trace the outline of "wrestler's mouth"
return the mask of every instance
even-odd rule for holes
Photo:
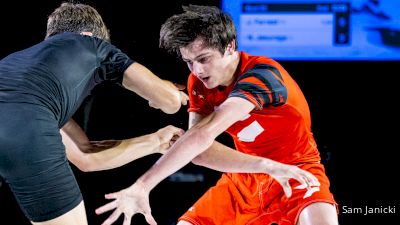
[[[201,78],[203,82],[207,82],[210,78],[211,77],[205,77]]]

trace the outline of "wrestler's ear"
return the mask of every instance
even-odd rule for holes
[[[227,46],[225,50],[225,53],[231,55],[229,54],[233,54],[235,52],[236,48],[236,44],[235,40],[232,40]]]
[[[84,31],[80,33],[82,35],[93,36],[93,33],[91,32]]]

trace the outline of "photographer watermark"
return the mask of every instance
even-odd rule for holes
[[[396,205],[389,205],[383,206],[385,205],[376,206],[372,206],[366,205],[359,207],[355,207],[346,205],[342,205],[340,208],[341,213],[344,214],[358,214],[366,216],[369,215],[388,214],[397,214],[396,207]]]

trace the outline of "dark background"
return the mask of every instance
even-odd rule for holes
[[[338,61],[282,61],[281,63],[297,81],[309,102],[313,123],[312,128],[331,182],[331,190],[339,204],[339,220],[341,225],[362,224],[398,224],[400,212],[400,200],[396,181],[398,177],[398,120],[396,84],[400,62],[396,61],[385,62],[363,61],[342,62]],[[174,56],[169,55],[163,50],[158,48],[159,28],[168,16],[180,12],[181,5],[194,4],[214,5],[219,6],[219,1],[184,0],[168,1],[129,1],[125,0],[101,1],[80,1],[94,6],[100,13],[111,32],[112,42],[135,60],[145,65],[162,78],[185,84],[188,71],[187,66]],[[116,85],[107,83],[98,86],[79,110],[74,117],[86,131],[92,140],[128,138],[154,132],[160,128],[169,124],[187,128],[187,115],[185,106],[176,115],[167,115],[157,110],[149,108],[146,101]],[[189,208],[216,180],[220,173],[189,164],[177,174],[164,181],[152,191],[150,197],[153,214],[160,225],[175,224],[177,218]],[[62,1],[9,1],[0,3],[0,21],[1,39],[0,58],[19,50],[30,46],[44,39],[47,17]],[[117,191],[130,185],[158,159],[159,155],[152,155],[135,161],[122,167],[107,171],[84,173],[73,167],[84,196],[89,224],[100,224],[109,215],[95,216],[94,209],[108,202],[103,198],[104,194]],[[23,216],[7,186],[3,185],[0,189],[0,225],[13,224],[20,225],[29,224],[28,220]],[[343,212],[342,206],[353,207],[395,207],[397,213],[372,215],[348,214]],[[133,218],[132,224],[145,224],[143,217],[139,214]],[[230,146],[232,142],[225,134],[218,139]],[[123,224],[120,219],[116,224]]]

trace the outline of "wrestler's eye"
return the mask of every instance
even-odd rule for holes
[[[199,59],[198,58],[199,63],[203,64],[208,62],[209,61],[209,57],[203,57]]]
[[[184,62],[189,65],[193,65],[193,62],[191,60],[187,60],[183,59]]]

